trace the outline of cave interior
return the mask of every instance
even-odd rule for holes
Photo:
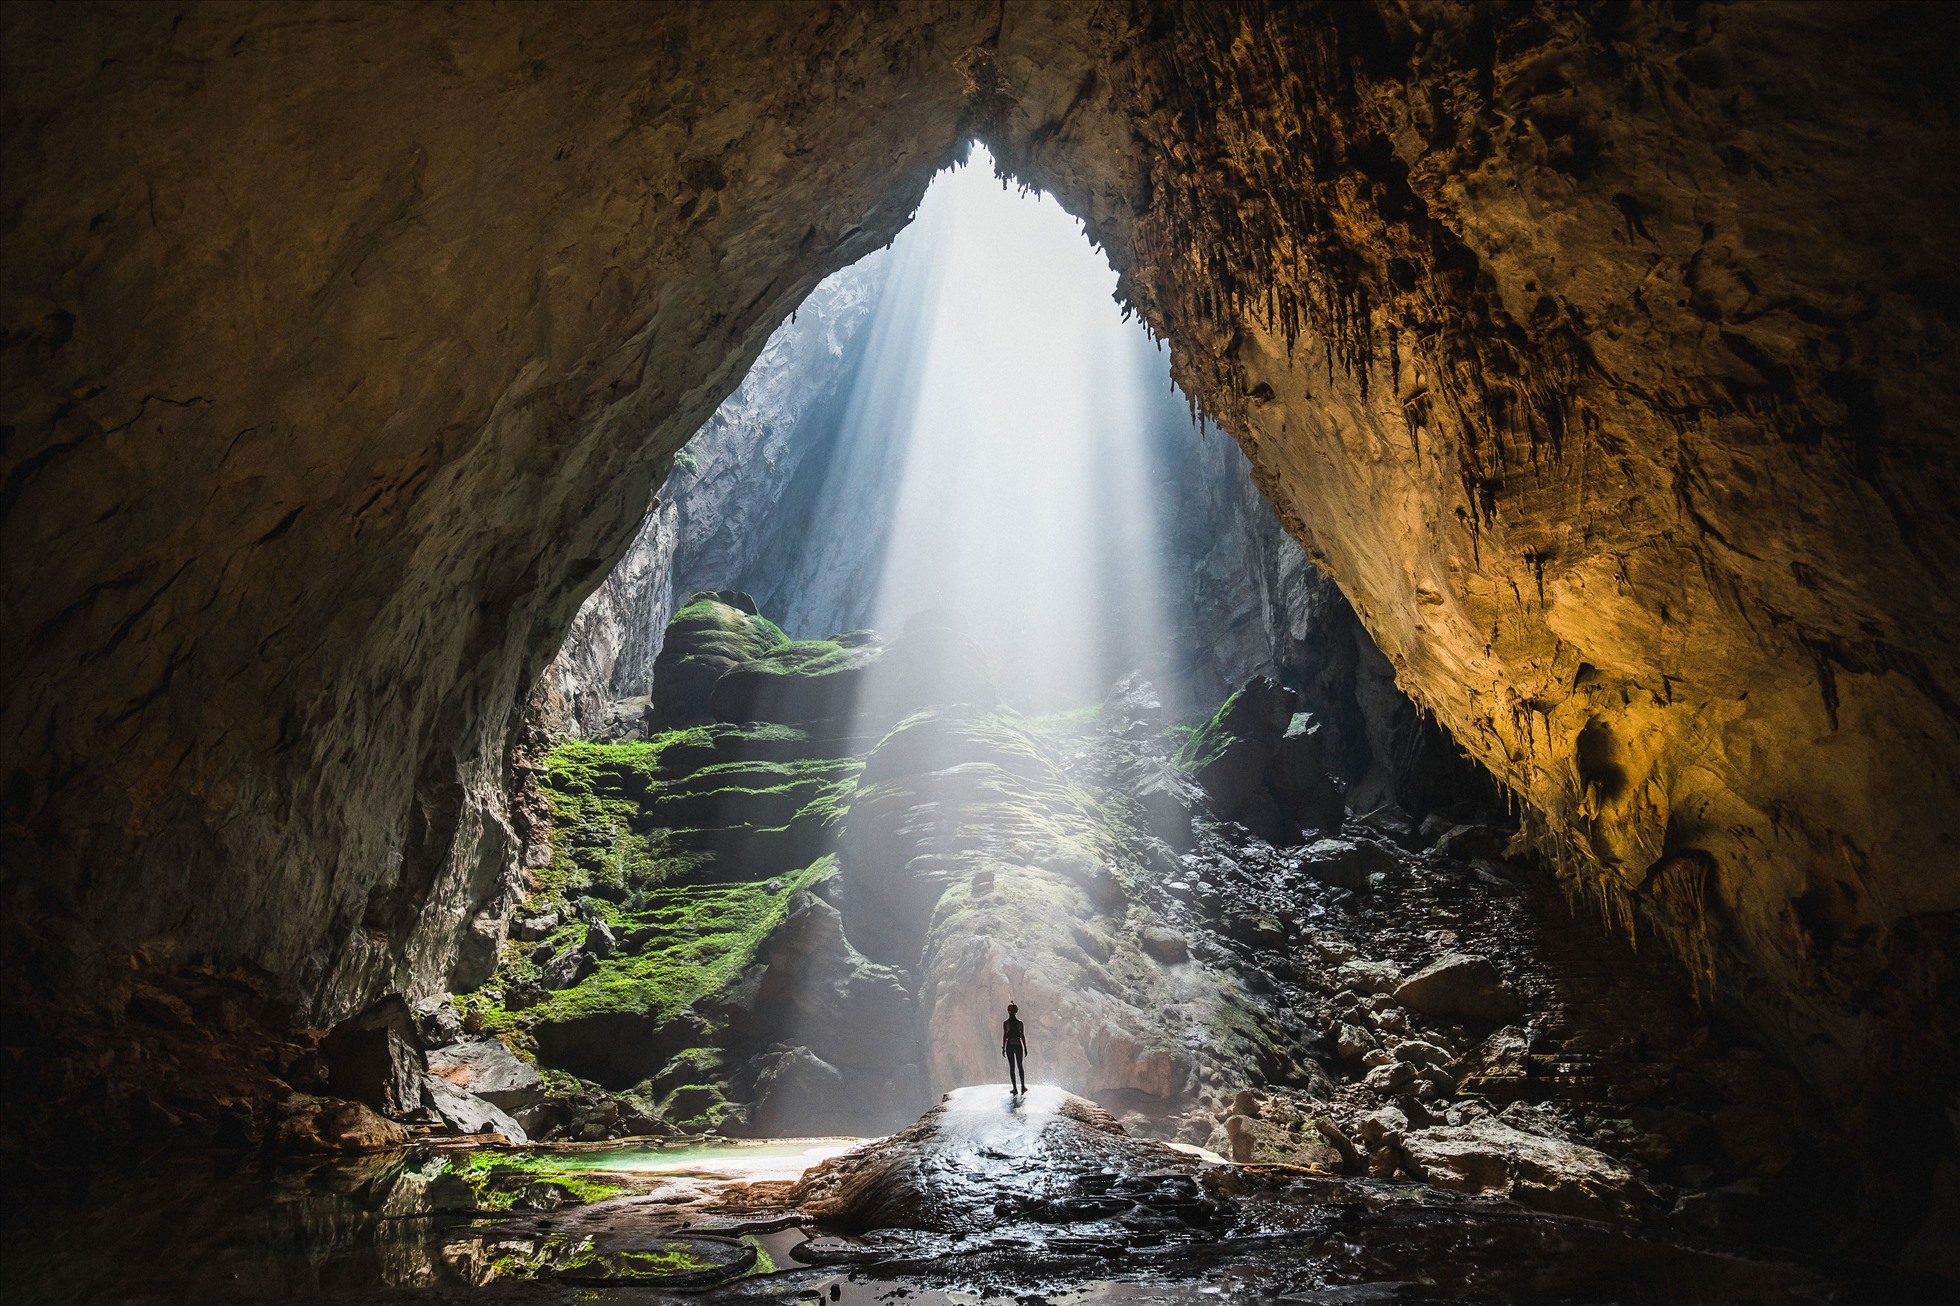
[[[711,2],[662,6],[12,5],[1,16],[5,652],[0,1173],[28,1300],[554,1300],[591,1285],[732,1300],[1075,1293],[1079,1300],[1838,1301],[1933,1299],[1960,1278],[1960,603],[1955,594],[1960,21],[1941,5],[952,0],[890,5]],[[1032,1089],[1007,1093],[998,1030],[1008,1001],[1026,1016]]]

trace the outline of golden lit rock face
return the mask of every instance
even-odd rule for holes
[[[1413,695],[1516,792],[1576,880],[1619,913],[1640,909],[1828,1083],[1874,1061],[1863,1040],[1936,992],[1960,894],[1955,824],[1954,375],[1954,141],[1932,18],[1875,7],[1503,11],[1387,2],[1370,8],[1090,5],[460,9],[9,9],[6,14],[5,371],[7,903],[22,965],[158,941],[261,960],[339,1014],[381,987],[440,988],[467,924],[508,899],[502,753],[529,682],[636,525],[656,476],[815,280],[888,239],[958,142],[978,132],[1022,178],[1054,190],[1108,248],[1133,302],[1172,343],[1185,387],[1241,439],[1284,519],[1345,590]]]
[[[1147,317],[1179,345],[1180,377],[1240,438],[1283,517],[1347,592],[1409,691],[1524,800],[1553,855],[1612,913],[1656,924],[1706,980],[1750,993],[1754,1016],[1827,1083],[1865,1059],[1864,1028],[1912,916],[1960,907],[1952,586],[1954,378],[1951,117],[1924,100],[1945,77],[1915,46],[1914,19],[1877,11],[1645,10],[1611,21],[1562,7],[1522,16],[1422,5],[1253,20],[1206,8],[1119,41],[1110,73],[1148,175],[1146,210],[1095,212]],[[1011,163],[1070,192],[1097,132],[1028,126]],[[1020,76],[1003,38],[1002,83]]]

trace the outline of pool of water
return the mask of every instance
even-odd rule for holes
[[[795,1179],[812,1167],[859,1145],[863,1140],[855,1137],[741,1141],[677,1147],[642,1146],[555,1154],[550,1163],[569,1172],[607,1172],[632,1175],[676,1175],[749,1181]]]
[[[636,1182],[675,1175],[730,1180],[793,1179],[809,1167],[856,1144],[856,1139],[795,1139],[665,1148],[649,1146],[566,1152],[538,1149],[433,1150],[349,1158],[270,1160],[242,1153],[177,1151],[119,1157],[87,1169],[10,1171],[0,1186],[0,1245],[4,1245],[6,1302],[234,1300],[358,1292],[376,1288],[466,1287],[441,1252],[457,1231],[475,1225],[495,1227],[500,1218],[543,1200],[591,1201],[634,1191]]]

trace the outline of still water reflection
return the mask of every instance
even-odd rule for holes
[[[6,1300],[28,1302],[189,1300],[293,1296],[372,1289],[481,1283],[484,1266],[443,1251],[455,1232],[472,1224],[493,1228],[507,1216],[617,1196],[671,1175],[750,1179],[793,1178],[809,1166],[852,1145],[857,1140],[791,1140],[757,1145],[622,1148],[566,1154],[498,1150],[398,1152],[351,1158],[267,1161],[240,1153],[171,1151],[121,1161],[86,1174],[14,1174],[5,1185]]]

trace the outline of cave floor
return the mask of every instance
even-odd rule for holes
[[[169,1301],[634,1302],[687,1299],[709,1302],[1127,1303],[1134,1302],[1843,1302],[1897,1299],[1783,1255],[1757,1254],[1400,1183],[1315,1175],[1291,1166],[1237,1166],[1121,1132],[1091,1104],[1037,1084],[1027,1099],[1010,1099],[1003,1085],[964,1089],[921,1123],[812,1173],[837,1171],[828,1190],[791,1179],[845,1150],[853,1140],[779,1140],[736,1147],[430,1150],[268,1165],[238,1153],[163,1151],[72,1186],[7,1187],[9,1300]],[[901,1229],[880,1218],[880,1200],[917,1218]],[[553,1206],[571,1194],[592,1204]]]

